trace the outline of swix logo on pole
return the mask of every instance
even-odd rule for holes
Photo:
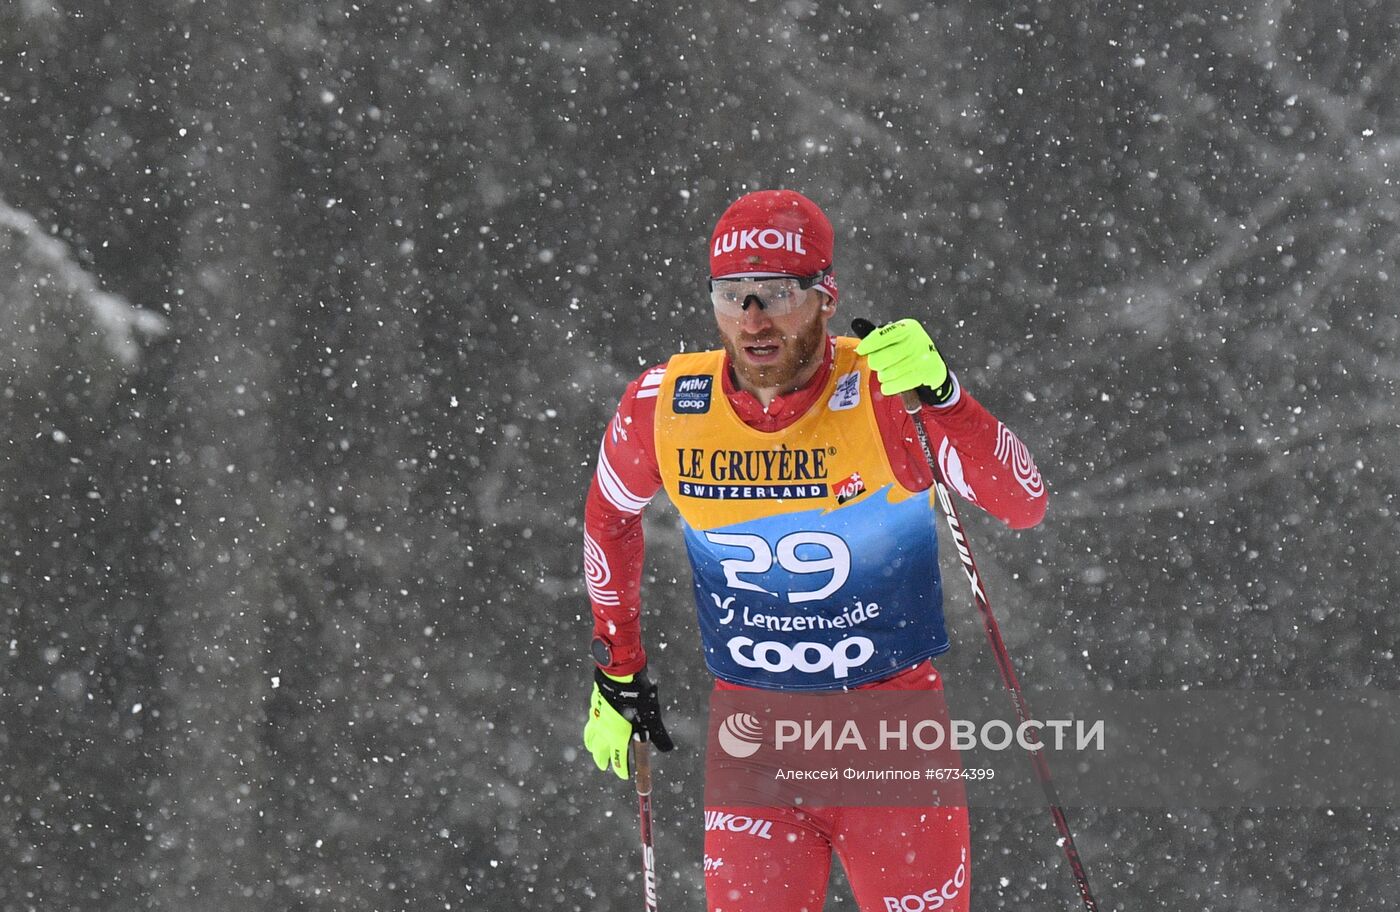
[[[646,844],[643,848],[643,860],[645,884],[644,883],[646,906],[647,910],[656,910],[657,904],[656,877],[655,873],[654,850],[652,846]]]
[[[804,246],[801,232],[787,231],[771,228],[732,229],[714,239],[713,255],[718,256],[724,253],[749,249],[783,250],[804,256],[808,252]]]
[[[946,485],[939,484],[937,492],[962,563],[975,597],[985,603],[987,599],[980,582],[966,537],[956,516]]]

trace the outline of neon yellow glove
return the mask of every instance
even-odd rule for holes
[[[625,780],[630,779],[629,746],[635,732],[641,740],[650,740],[663,752],[672,750],[674,745],[661,720],[657,685],[650,681],[644,669],[633,675],[614,677],[595,668],[595,680],[591,696],[588,718],[584,730],[584,744],[600,770],[607,770],[610,766],[619,778]]]
[[[857,355],[865,356],[879,383],[882,395],[891,396],[912,390],[919,391],[921,400],[937,404],[947,401],[956,388],[944,360],[926,331],[916,319],[907,318],[881,327],[866,335],[856,348]]]

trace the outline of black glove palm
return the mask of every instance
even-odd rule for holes
[[[674,744],[661,718],[658,690],[658,686],[650,680],[644,669],[633,675],[631,681],[624,682],[613,679],[595,667],[595,682],[599,692],[611,707],[633,724],[633,733],[639,735],[642,740],[650,741],[662,752],[672,751]]]

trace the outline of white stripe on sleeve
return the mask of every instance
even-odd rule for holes
[[[600,489],[606,500],[620,511],[630,514],[640,513],[647,505],[651,498],[641,498],[631,492],[625,485],[607,460],[605,448],[600,447],[598,466],[596,476],[599,482]]]

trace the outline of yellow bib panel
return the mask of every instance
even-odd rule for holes
[[[683,517],[706,662],[713,673],[727,681],[772,689],[815,690],[840,689],[887,676],[947,649],[931,495],[904,489],[893,474],[871,403],[869,367],[853,353],[858,340],[838,337],[833,370],[820,397],[807,413],[783,430],[767,434],[743,423],[722,391],[723,351],[675,355],[669,362],[657,398],[655,441],[664,487]]]

